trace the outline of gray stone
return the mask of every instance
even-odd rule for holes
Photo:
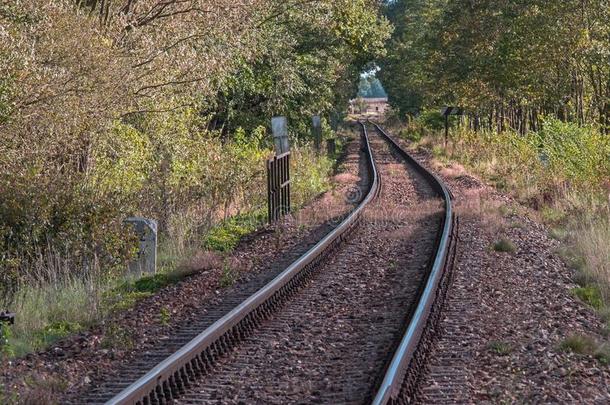
[[[157,265],[157,240],[158,226],[157,221],[149,219],[137,217],[126,218],[124,222],[133,226],[135,232],[139,239],[139,250],[137,258],[129,263],[129,274],[136,276],[140,276],[144,274],[155,274]]]
[[[288,125],[286,117],[281,116],[277,117],[272,117],[272,132],[273,132],[276,154],[279,155],[289,152]]]

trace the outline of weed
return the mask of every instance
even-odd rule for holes
[[[109,349],[118,348],[125,349],[129,349],[133,348],[134,342],[133,336],[131,332],[127,329],[123,328],[116,324],[111,324],[106,330],[101,345],[104,348]]]
[[[237,216],[227,219],[217,226],[211,229],[205,238],[204,244],[208,249],[219,252],[230,252],[236,248],[242,237],[256,230],[264,221],[264,214],[260,211],[249,214]]]
[[[170,312],[166,307],[162,307],[159,314],[160,323],[164,326],[168,326],[170,322],[171,316]]]
[[[524,229],[525,227],[525,226],[522,222],[516,221],[512,221],[510,224],[510,228],[515,229]]]
[[[139,279],[125,281],[117,287],[104,294],[103,307],[110,312],[116,312],[123,311],[132,307],[139,301],[149,297],[163,288],[179,282],[193,273],[187,269],[183,271],[179,269],[169,273],[158,273],[154,275],[143,277]]]
[[[588,286],[584,287],[580,287],[572,289],[572,293],[585,303],[598,310],[602,308],[603,302],[600,290],[594,286]]]
[[[145,293],[154,293],[166,286],[172,283],[170,275],[163,273],[159,273],[152,276],[144,277],[135,281],[124,287],[126,290],[131,291]]]
[[[604,343],[600,345],[599,345],[595,351],[594,355],[596,359],[600,361],[602,364],[606,365],[610,364],[610,346],[608,343]]]
[[[112,291],[109,295],[108,293],[106,300],[102,304],[107,310],[107,311],[112,313],[124,311],[128,309],[133,307],[137,302],[153,295],[149,292],[122,292]]]
[[[506,205],[502,205],[498,207],[498,210],[501,216],[507,218],[512,216],[515,215],[515,209],[512,207]]]
[[[20,321],[11,327],[12,333],[9,343],[14,356],[20,356],[33,351],[40,350],[71,333],[79,331],[101,319],[104,310],[100,307],[101,295],[99,282],[86,278],[78,278],[67,276],[60,280],[53,280],[43,283],[34,283],[22,287],[13,304],[14,311],[19,314]]]
[[[444,162],[443,158],[446,158],[447,154],[446,155],[446,151],[442,146],[438,145],[434,145],[436,146],[433,146],[432,153],[434,157],[439,159]]]
[[[567,351],[571,351],[578,354],[592,356],[604,364],[610,364],[610,346],[606,343],[600,343],[590,336],[582,335],[572,335],[565,339],[560,345],[560,349]]]
[[[495,242],[493,245],[493,250],[497,252],[512,253],[516,252],[517,248],[515,244],[507,238],[503,237]]]
[[[579,284],[583,285],[588,283],[589,281],[588,275],[586,273],[586,265],[584,257],[575,249],[569,246],[562,246],[554,252],[560,256],[565,263],[571,268],[578,271],[579,277],[586,277],[585,282]]]
[[[238,279],[239,273],[228,261],[225,261],[220,279],[219,281],[221,288],[227,288],[233,285]]]
[[[31,374],[22,379],[27,388],[22,394],[18,403],[29,404],[54,404],[59,403],[58,398],[68,389],[68,381],[59,377],[44,377]]]
[[[561,241],[566,241],[569,235],[569,234],[568,230],[564,227],[556,226],[557,227],[552,227],[549,232],[549,237],[556,240]]]
[[[493,341],[488,343],[488,349],[493,352],[500,356],[506,356],[510,354],[513,350],[513,348],[511,344],[506,342],[500,341]]]
[[[606,302],[610,302],[610,216],[596,215],[590,214],[579,222],[576,230],[578,237],[574,239],[574,245],[576,254],[580,261],[582,272],[586,274],[590,279],[594,280],[595,284],[600,290],[602,296]]]
[[[592,337],[584,335],[571,335],[563,341],[560,345],[560,349],[567,351],[571,351],[578,354],[587,355],[591,355],[596,351],[598,346],[596,341]]]
[[[19,398],[18,394],[14,390],[11,392],[6,388],[4,384],[0,383],[0,404],[15,404],[19,403],[18,397]]]
[[[55,322],[50,324],[45,328],[41,331],[37,332],[36,334],[40,340],[40,346],[44,347],[52,344],[59,340],[79,331],[83,330],[83,326],[75,322],[63,321]]]
[[[552,207],[544,206],[541,210],[541,215],[544,222],[552,224],[558,224],[565,220],[567,214],[562,210]]]

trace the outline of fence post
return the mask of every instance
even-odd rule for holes
[[[267,161],[268,213],[268,219],[270,224],[276,222],[283,216],[291,212],[290,205],[291,205],[290,194],[290,153],[286,153],[279,156],[275,156]]]

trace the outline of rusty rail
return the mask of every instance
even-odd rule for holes
[[[445,202],[445,215],[443,220],[442,231],[437,242],[437,250],[428,277],[416,308],[410,320],[405,333],[390,363],[380,387],[373,401],[373,405],[382,405],[399,402],[401,391],[407,370],[411,365],[419,345],[430,316],[432,308],[435,303],[438,291],[445,272],[445,268],[451,246],[451,241],[454,223],[454,216],[451,195],[443,181],[423,166],[396,143],[381,127],[373,123],[379,133],[394,147],[396,151],[420,173],[425,177]]]
[[[304,255],[292,264],[268,284],[220,319],[171,356],[163,361],[105,404],[110,405],[136,404],[145,405],[168,402],[180,396],[196,377],[207,372],[218,356],[225,352],[234,344],[249,334],[259,321],[276,308],[277,302],[289,295],[304,274],[310,272],[327,251],[340,242],[359,222],[365,208],[377,195],[380,184],[377,171],[374,163],[365,125],[361,123],[372,181],[366,196],[356,209],[349,214],[345,220]]]

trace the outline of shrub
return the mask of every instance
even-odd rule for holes
[[[300,207],[320,194],[328,190],[331,184],[330,179],[333,168],[333,161],[323,155],[317,155],[311,148],[301,145],[295,145],[292,150],[291,171],[291,190],[292,196],[291,198],[294,209]]]
[[[501,238],[493,244],[493,250],[497,252],[512,253],[514,253],[517,249],[516,245],[513,242],[506,238]]]
[[[410,129],[405,129],[401,130],[399,135],[401,138],[411,142],[420,142],[423,137],[421,130],[417,130],[409,128]]]
[[[544,122],[542,132],[531,136],[538,136],[542,153],[547,157],[549,164],[549,170],[556,173],[560,173],[567,179],[581,185],[589,184],[600,185],[602,181],[610,177],[610,139],[595,128],[588,126],[580,126],[575,123],[568,123],[555,119],[549,119]]]
[[[598,360],[603,364],[606,365],[610,363],[610,346],[606,343],[601,343],[589,336],[585,335],[571,335],[560,344],[560,350],[569,351],[582,355],[592,356]]]

